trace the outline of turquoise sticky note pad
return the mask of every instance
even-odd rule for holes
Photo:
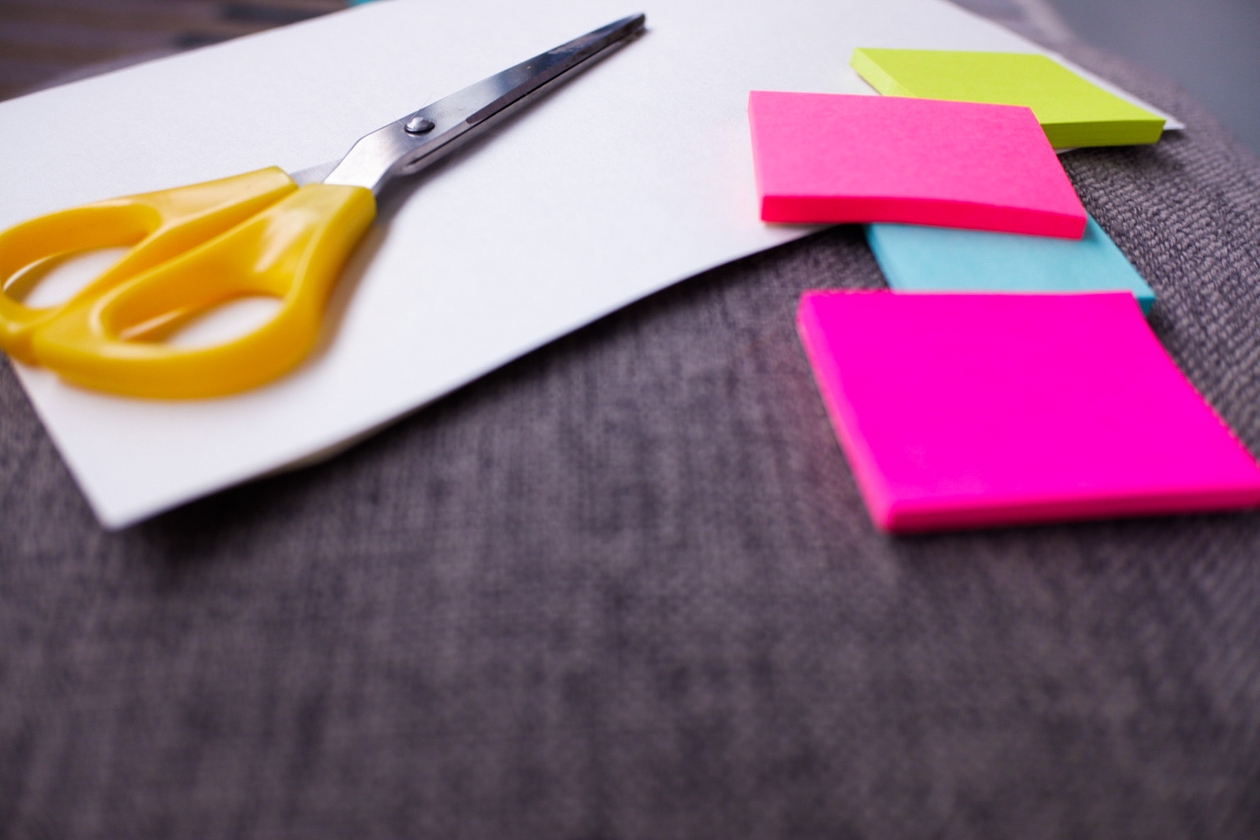
[[[1156,298],[1153,291],[1098,224],[1090,218],[1082,241],[1013,234],[899,224],[873,224],[866,227],[867,239],[892,289],[914,291],[1019,292],[1061,292],[1130,291],[1146,313]]]

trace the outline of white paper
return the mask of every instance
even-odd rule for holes
[[[853,47],[868,46],[1035,51],[1027,41],[938,0],[736,0],[716,5],[690,0],[649,0],[647,33],[460,154],[385,197],[379,219],[340,280],[321,346],[306,365],[273,385],[223,400],[168,402],[112,397],[69,387],[44,370],[15,366],[30,398],[103,525],[121,527],[216,490],[338,448],[569,331],[688,276],[810,231],[759,222],[745,107],[749,89],[860,93],[868,90],[847,64]],[[211,179],[275,164],[292,171],[337,158],[362,134],[485,76],[638,9],[621,0],[465,0],[460,3],[389,0],[0,104],[0,227],[83,202]]]

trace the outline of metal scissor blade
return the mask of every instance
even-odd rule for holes
[[[539,96],[568,74],[641,32],[645,23],[645,15],[639,14],[609,24],[465,88],[361,138],[326,178],[324,183],[363,186],[378,192],[391,177],[415,173],[451,152],[480,132]]]

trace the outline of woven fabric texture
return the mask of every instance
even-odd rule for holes
[[[326,464],[242,486],[116,534],[99,529],[6,364],[0,372],[0,838],[569,838],[573,840],[736,838],[1257,838],[1260,830],[1260,514],[1175,517],[889,539],[873,530],[826,416],[792,325],[804,288],[881,286],[881,277],[857,227],[841,227],[704,274],[630,307],[482,379]],[[1160,295],[1151,322],[1177,362],[1255,453],[1260,443],[1260,164],[1170,83],[1080,49],[1073,57],[1183,118],[1190,128],[1153,147],[1076,151],[1064,159],[1086,205]]]

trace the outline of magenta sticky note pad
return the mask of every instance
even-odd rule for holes
[[[892,97],[754,91],[749,96],[749,115],[762,220],[795,223],[898,222],[1081,239],[1086,226],[1086,213],[1033,111],[1024,107]]]
[[[904,532],[1102,517],[1227,509],[1260,505],[1260,467],[1163,350],[1130,293],[1032,295],[908,294],[868,292],[806,292],[799,306],[798,326],[832,421],[875,523],[887,531]]]

